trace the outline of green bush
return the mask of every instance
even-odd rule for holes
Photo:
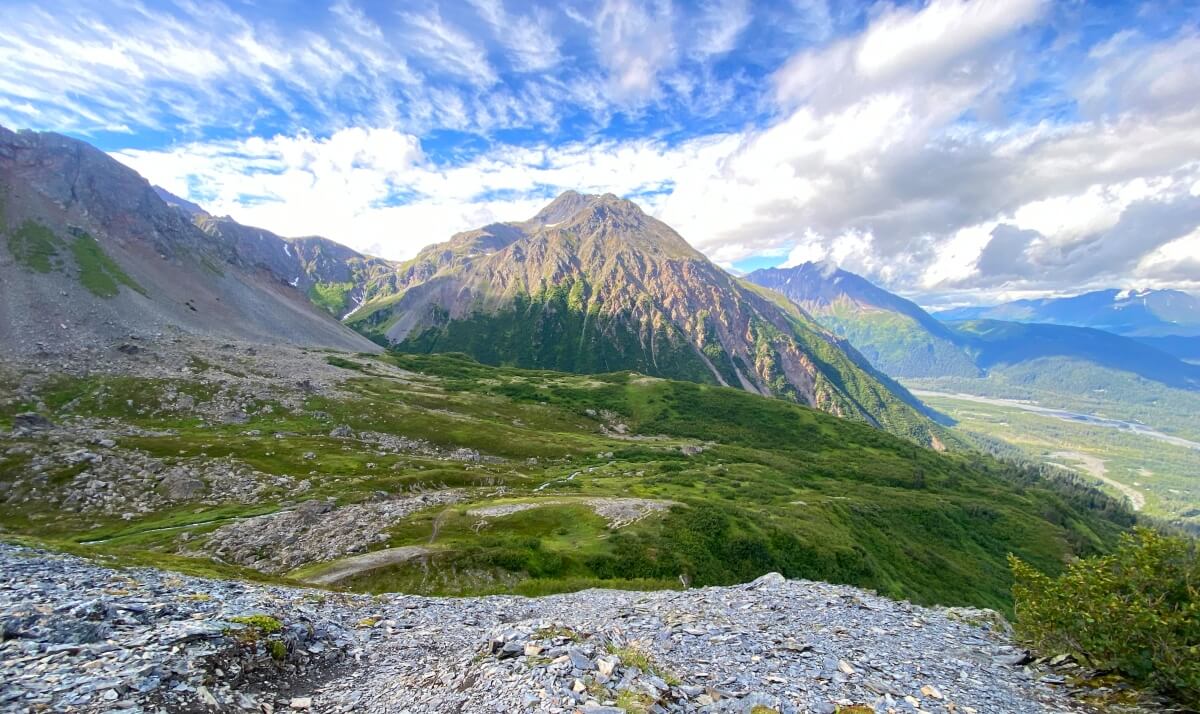
[[[1114,553],[1076,561],[1058,578],[1049,577],[1013,556],[1009,557],[1015,581],[1014,592],[1017,633],[1034,648],[1046,654],[1070,654],[1096,668],[1113,671],[1176,696],[1190,706],[1200,705],[1200,563],[1195,542],[1183,538],[1167,536],[1145,527],[1123,535]]]

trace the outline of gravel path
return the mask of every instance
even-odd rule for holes
[[[113,570],[81,559],[0,545],[0,711],[161,712],[200,711],[433,712],[747,712],[760,705],[782,712],[833,712],[838,705],[861,704],[880,712],[1026,713],[1082,711],[1060,687],[1037,680],[1040,674],[1020,665],[1024,655],[988,626],[987,611],[924,609],[848,587],[765,576],[750,585],[648,593],[595,590],[536,599],[512,597],[445,599],[397,595],[374,597],[184,577],[149,569]],[[260,631],[237,620],[255,614],[279,619],[278,631]]]
[[[433,552],[432,549],[422,546],[403,546],[385,549],[343,559],[335,562],[327,570],[303,579],[307,582],[318,585],[329,585],[361,573],[387,566],[405,562],[414,558]]]

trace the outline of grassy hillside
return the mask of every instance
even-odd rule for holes
[[[1107,383],[1105,377],[1108,372],[1120,372],[1144,382],[1155,382],[1174,389],[1200,390],[1200,368],[1138,341],[1099,330],[1069,326],[1019,323],[991,320],[948,323],[962,338],[968,352],[972,354],[977,364],[984,368],[1022,366],[1037,360],[1055,360],[1073,362],[1076,370],[1095,369],[1093,374],[1080,376],[1090,380],[1095,389]]]
[[[945,335],[931,333],[919,322],[906,315],[892,311],[864,309],[843,302],[829,305],[824,311],[813,313],[822,324],[857,347],[870,362],[883,372],[896,378],[950,375],[968,377],[979,376],[980,370],[963,346],[962,341],[954,341],[952,333]]]
[[[8,537],[34,537],[60,547],[198,571],[269,577],[199,556],[214,530],[231,519],[290,508],[299,500],[330,499],[338,508],[419,489],[462,488],[465,500],[400,519],[368,549],[417,545],[429,552],[418,560],[368,571],[342,583],[355,589],[457,594],[508,591],[540,593],[594,586],[645,588],[734,583],[775,569],[787,575],[855,584],[920,602],[963,603],[1009,608],[1011,579],[1004,558],[1011,552],[1052,573],[1071,555],[1105,550],[1132,518],[1106,497],[1067,481],[1054,482],[976,454],[939,454],[875,429],[790,403],[727,388],[621,373],[585,376],[484,366],[466,358],[442,355],[329,356],[345,380],[336,393],[311,394],[300,406],[242,396],[247,423],[213,423],[177,406],[181,394],[200,407],[216,399],[215,386],[249,368],[198,361],[179,378],[92,377],[52,379],[37,394],[50,418],[126,429],[118,447],[170,464],[195,465],[218,459],[224,468],[250,468],[263,485],[253,502],[188,501],[127,517],[51,509],[49,495],[80,473],[82,466],[44,455],[54,445],[28,436],[0,462],[0,480],[20,483],[35,461],[44,479],[31,497],[4,505],[0,522]],[[330,424],[346,424],[357,433],[404,435],[447,449],[470,448],[497,459],[460,461],[423,453],[382,451],[372,442],[331,436]],[[658,506],[630,524],[613,523],[600,506],[616,499],[643,499]],[[311,577],[332,567],[316,561],[278,578]],[[277,486],[276,477],[306,475],[303,493]],[[0,407],[0,423],[32,404],[11,402]]]

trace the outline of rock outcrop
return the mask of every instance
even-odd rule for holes
[[[202,231],[185,211],[167,204],[147,181],[100,150],[76,140],[52,133],[12,132],[0,126],[0,244],[0,353],[34,354],[48,346],[86,345],[167,333],[367,351],[379,348],[317,309],[304,294],[279,276],[265,270],[245,252]]]

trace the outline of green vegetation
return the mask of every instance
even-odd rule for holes
[[[838,301],[812,313],[821,324],[847,340],[881,371],[896,378],[935,376],[975,377],[981,372],[962,345],[950,335],[933,333],[913,318],[902,313],[883,309],[871,310],[860,308],[846,301]]]
[[[257,614],[246,616],[236,616],[229,619],[230,622],[244,625],[264,635],[276,633],[282,630],[282,623],[277,619],[267,615]]]
[[[1138,682],[1148,683],[1192,706],[1200,706],[1200,558],[1195,541],[1165,536],[1144,527],[1122,537],[1119,545],[1111,555],[1091,557],[1074,563],[1055,579],[1012,556],[1017,633],[1046,654],[1070,654],[1083,663],[1102,670],[1114,670]]]
[[[313,284],[309,290],[309,299],[317,306],[334,316],[340,318],[346,311],[348,307],[348,296],[355,286],[354,282],[327,282]]]
[[[118,294],[120,284],[145,295],[145,290],[124,272],[103,250],[97,241],[86,232],[77,237],[70,246],[80,272],[79,279],[82,285],[98,297],[112,297]]]
[[[8,237],[9,249],[18,263],[36,272],[48,273],[62,265],[58,249],[62,247],[62,241],[56,237],[50,229],[41,224],[31,220],[27,220]]]
[[[607,648],[608,653],[616,655],[623,666],[636,667],[643,671],[654,675],[673,686],[680,684],[679,677],[655,661],[642,649],[634,645],[619,646],[610,644]]]
[[[617,695],[616,706],[622,709],[629,714],[643,714],[650,711],[651,707],[656,703],[654,699],[647,694],[635,692],[629,689],[619,691]]]
[[[68,244],[54,234],[50,228],[33,220],[27,220],[8,237],[9,248],[15,259],[24,266],[39,273],[47,273],[64,268],[62,253],[64,249],[69,249],[79,270],[78,279],[85,288],[99,297],[112,297],[118,294],[119,286],[123,285],[145,295],[144,289],[125,273],[103,250],[99,243],[87,233],[80,233]]]
[[[957,421],[955,431],[974,440],[979,446],[1003,458],[1022,460],[1037,464],[1054,463],[1069,467],[1085,475],[1098,467],[1103,469],[1106,478],[1136,492],[1144,499],[1143,513],[1170,521],[1194,532],[1200,532],[1200,478],[1200,450],[1165,442],[1125,429],[1118,429],[1026,411],[1015,405],[979,402],[945,394],[934,396],[923,393],[923,398],[930,406]],[[1105,490],[1120,498],[1123,494],[1113,485],[1106,485]]]
[[[175,406],[168,394],[190,397],[199,406],[216,398],[221,381],[187,375],[171,380],[108,376],[64,377],[44,383],[37,394],[50,418],[97,417],[138,428],[118,443],[172,466],[196,467],[217,460],[260,484],[255,503],[178,502],[132,518],[66,511],[44,496],[66,486],[84,466],[48,463],[45,491],[0,513],[5,538],[38,539],[44,545],[218,577],[279,579],[201,556],[208,534],[233,519],[272,512],[304,499],[330,499],[339,507],[419,490],[462,488],[464,502],[418,512],[395,524],[373,548],[420,546],[430,551],[419,559],[364,572],[338,584],[356,590],[456,594],[507,592],[538,594],[591,587],[661,588],[736,583],[770,572],[862,586],[923,603],[970,604],[1009,610],[1012,579],[1005,560],[1010,551],[1043,571],[1057,573],[1071,556],[1105,552],[1133,519],[1111,499],[1067,479],[1056,480],[973,453],[939,454],[879,430],[781,400],[761,398],[741,390],[620,373],[587,376],[487,366],[457,355],[322,355],[346,377],[334,395],[311,395],[300,409],[231,394],[250,418],[246,424],[214,424]],[[357,432],[401,435],[446,450],[469,448],[499,459],[461,462],[418,451],[381,452],[372,441],[329,437],[339,423]],[[592,501],[618,497],[674,504],[615,527]],[[20,482],[35,454],[15,454],[0,460],[0,481]],[[534,508],[480,516],[472,510],[531,503]],[[309,482],[302,496],[276,478],[284,475]],[[301,579],[329,566],[316,562],[286,576]],[[3,404],[0,422],[29,405]],[[230,367],[209,360],[205,374]]]
[[[587,286],[585,280],[569,280],[544,287],[532,295],[517,294],[508,308],[495,312],[477,311],[462,319],[451,320],[444,312],[439,316],[434,327],[409,337],[395,347],[401,351],[417,353],[463,352],[486,364],[558,370],[566,372],[597,373],[625,370],[715,384],[716,379],[684,335],[666,321],[651,335],[643,335],[641,323],[631,318],[615,318],[602,315],[597,300],[585,305]]]
[[[286,658],[287,650],[286,644],[281,640],[272,640],[267,643],[268,651],[276,661],[281,661]]]

